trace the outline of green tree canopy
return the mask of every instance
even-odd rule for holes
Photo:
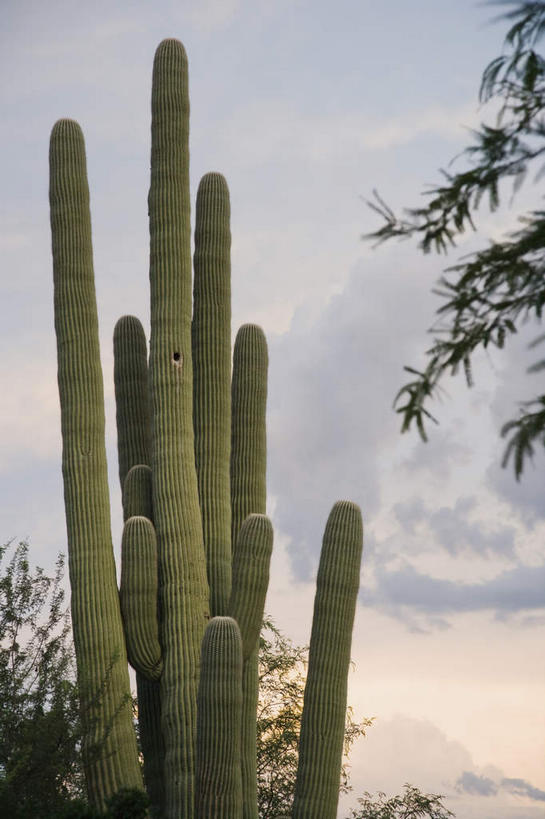
[[[543,155],[545,151],[545,59],[538,49],[545,32],[545,2],[519,2],[496,0],[491,4],[511,7],[499,17],[509,22],[503,52],[488,64],[481,79],[480,102],[500,106],[495,125],[483,123],[473,134],[473,140],[461,154],[466,166],[458,172],[442,170],[443,182],[425,192],[427,203],[424,207],[407,209],[399,218],[376,192],[370,206],[385,220],[380,228],[364,237],[381,242],[396,238],[415,238],[422,252],[446,253],[466,229],[475,229],[474,216],[484,196],[493,212],[499,205],[501,180],[512,179],[515,194],[532,169],[536,182],[544,175]],[[433,344],[427,351],[427,366],[421,371],[409,366],[404,368],[412,377],[398,392],[393,406],[402,417],[402,431],[408,430],[414,422],[423,440],[427,439],[425,423],[436,420],[428,409],[429,400],[436,396],[444,374],[455,374],[462,366],[468,385],[472,385],[472,356],[477,348],[500,347],[529,319],[540,324],[545,300],[545,210],[535,210],[520,216],[521,227],[501,241],[490,241],[487,246],[446,269],[436,291],[443,301],[437,312],[440,320],[431,329]],[[535,444],[545,445],[545,394],[540,394],[522,403],[517,417],[503,424],[502,435],[508,439],[503,459],[504,466],[513,458],[516,477],[520,477],[526,459],[533,456]],[[532,372],[544,370],[545,362],[542,358],[528,369]],[[535,339],[534,345],[544,340],[542,333]]]
[[[442,805],[443,796],[435,794],[424,794],[416,787],[406,784],[402,795],[387,797],[385,793],[381,792],[374,796],[367,791],[362,798],[358,799],[359,807],[352,810],[348,819],[447,819],[455,815]]]
[[[52,816],[71,799],[83,795],[84,787],[80,750],[81,730],[69,619],[62,585],[64,559],[59,556],[54,574],[48,577],[41,568],[31,569],[28,558],[29,544],[22,542],[17,545],[7,544],[0,548],[0,815],[17,819],[38,819]]]

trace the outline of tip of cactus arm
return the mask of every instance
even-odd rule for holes
[[[265,335],[262,327],[256,324],[250,323],[245,324],[241,325],[238,331],[237,336],[241,337],[258,337],[261,339],[265,340]]]
[[[164,38],[159,44],[155,53],[155,59],[174,57],[180,57],[185,61],[187,61],[187,56],[185,48],[181,41],[176,38]]]
[[[359,539],[363,540],[363,522],[362,513],[359,505],[351,501],[345,500],[338,500],[333,506],[330,513],[327,526],[335,528],[339,526],[343,527],[347,526]]]
[[[337,509],[339,511],[351,511],[357,514],[361,515],[361,509],[359,505],[354,502],[347,500],[337,500],[333,506],[333,510]]]
[[[51,132],[51,141],[69,138],[74,139],[80,139],[83,143],[83,132],[79,123],[75,120],[68,118],[60,118],[54,125]]]
[[[228,189],[227,182],[225,176],[221,172],[215,171],[210,171],[205,173],[201,179],[199,185],[199,189],[211,186]]]
[[[136,316],[130,315],[123,315],[118,319],[114,328],[114,337],[120,334],[125,330],[136,329],[140,329],[142,326],[140,320]]]

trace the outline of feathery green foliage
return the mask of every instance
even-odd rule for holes
[[[387,797],[385,793],[381,792],[374,796],[366,792],[363,797],[358,799],[359,807],[352,810],[348,819],[409,819],[447,819],[455,815],[442,805],[443,796],[435,794],[424,794],[416,787],[406,784],[402,795],[397,795],[393,797]]]
[[[445,182],[425,192],[429,202],[423,207],[408,209],[404,217],[398,217],[376,192],[370,205],[385,221],[380,228],[365,237],[381,242],[396,238],[416,238],[422,252],[446,252],[455,245],[457,236],[468,229],[475,229],[474,216],[484,196],[493,212],[499,205],[501,181],[513,180],[513,195],[519,190],[532,167],[536,169],[535,181],[541,180],[545,166],[537,164],[545,152],[545,59],[538,47],[545,32],[545,2],[498,1],[491,4],[513,7],[500,17],[510,22],[503,53],[490,62],[483,73],[479,101],[499,103],[500,109],[495,126],[484,123],[473,133],[473,141],[462,153],[468,166],[459,172],[441,171]],[[537,210],[520,217],[521,227],[502,241],[491,241],[488,246],[446,269],[436,291],[443,301],[438,311],[439,321],[430,329],[434,342],[427,352],[427,366],[422,370],[404,367],[414,377],[399,390],[394,405],[402,417],[402,432],[408,430],[414,422],[423,441],[427,439],[425,423],[436,420],[427,408],[430,399],[438,395],[441,381],[446,374],[455,374],[463,367],[468,386],[472,385],[472,356],[478,348],[502,347],[527,319],[540,324],[545,300],[545,211]],[[539,395],[535,399],[522,402],[518,417],[504,424],[500,434],[509,438],[503,460],[504,467],[513,458],[516,479],[521,477],[525,461],[533,455],[535,444],[545,445],[545,395]],[[527,369],[533,372],[545,368],[545,359]]]
[[[45,819],[61,808],[68,800],[83,794],[85,786],[79,746],[82,734],[68,611],[65,603],[63,585],[64,559],[60,555],[53,575],[48,575],[40,568],[32,569],[29,562],[29,548],[26,542],[15,545],[8,543],[0,548],[0,815],[17,819]]]

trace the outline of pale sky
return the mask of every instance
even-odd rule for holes
[[[461,819],[532,819],[545,816],[545,510],[541,453],[519,483],[501,466],[500,425],[516,414],[516,402],[539,392],[538,376],[525,374],[532,359],[525,346],[536,327],[502,351],[475,360],[476,386],[468,392],[461,378],[446,382],[447,397],[434,408],[441,421],[425,446],[413,435],[401,436],[391,401],[404,380],[403,364],[421,365],[438,299],[430,291],[447,261],[420,255],[410,242],[374,249],[359,237],[380,224],[363,202],[375,186],[394,209],[419,204],[422,188],[461,150],[481,116],[476,99],[482,69],[501,47],[505,25],[490,25],[494,10],[469,0],[336,0],[177,0],[94,2],[4,0],[0,44],[2,77],[0,248],[3,262],[0,332],[2,336],[1,539],[30,538],[32,561],[50,568],[58,551],[66,551],[49,228],[47,158],[50,127],[61,116],[79,120],[86,137],[105,392],[114,543],[120,539],[111,338],[117,317],[133,312],[149,327],[147,205],[151,68],[155,47],[165,36],[182,39],[189,56],[191,105],[191,172],[193,193],[206,170],[222,171],[232,190],[233,328],[250,320],[262,324],[270,344],[269,453],[269,510],[277,533],[267,611],[295,642],[308,642],[321,533],[333,501],[344,497],[361,504],[365,525],[364,562],[353,646],[349,701],[357,716],[377,719],[352,753],[353,793],[343,801],[340,817],[364,790],[398,793],[405,782],[446,795],[446,804]],[[491,215],[484,205],[478,219],[479,234],[460,243],[461,253],[515,225],[518,213],[540,202],[540,192],[530,183],[511,206]]]

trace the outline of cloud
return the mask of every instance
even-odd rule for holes
[[[309,326],[296,316],[288,333],[270,341],[269,460],[269,488],[277,500],[275,522],[292,540],[291,558],[298,578],[307,578],[319,551],[323,526],[334,501],[345,498],[361,504],[365,519],[371,519],[380,506],[380,462],[389,446],[398,442],[397,419],[390,409],[400,367],[400,355],[409,348],[423,302],[420,284],[412,278],[383,277],[380,270],[371,272],[362,264],[356,266],[345,290],[332,298],[317,320]]]
[[[501,782],[501,787],[511,793],[515,795],[538,801],[545,801],[545,791],[535,787],[525,780],[517,778],[504,778]]]
[[[537,611],[545,608],[545,564],[536,567],[523,565],[501,572],[495,579],[480,583],[458,583],[448,580],[434,578],[419,572],[410,566],[390,571],[379,566],[375,571],[376,589],[362,591],[362,602],[366,605],[376,606],[404,620],[406,610],[432,615],[446,615],[464,612],[488,610],[494,611],[498,617],[508,617],[517,613]]]
[[[491,779],[487,777],[478,775],[470,771],[464,771],[456,782],[456,788],[467,793],[485,796],[495,795],[498,791],[498,785]]]
[[[419,497],[410,500],[396,503],[393,508],[394,514],[405,532],[412,535],[424,525],[433,538],[433,544],[440,544],[453,558],[463,552],[473,552],[477,554],[491,556],[513,557],[515,545],[515,527],[502,525],[492,527],[481,519],[475,521],[471,520],[472,513],[478,514],[479,510],[476,498],[472,496],[462,496],[457,499],[452,507],[442,506],[435,509],[423,503]],[[425,539],[429,541],[429,536]]]
[[[545,801],[545,791],[535,787],[525,780],[520,778],[503,778],[498,782],[488,777],[476,774],[470,771],[464,771],[456,782],[455,786],[458,791],[481,796],[491,796],[496,795],[502,790],[519,797],[524,797],[538,802]]]
[[[364,739],[358,741],[351,754],[353,794],[343,797],[341,803],[343,807],[354,804],[356,795],[366,790],[370,792],[383,791],[389,796],[402,792],[403,785],[408,782],[426,793],[443,794],[442,803],[461,819],[488,819],[492,815],[497,819],[532,819],[545,816],[541,805],[545,797],[545,793],[525,780],[507,778],[502,770],[494,766],[479,767],[475,764],[470,751],[465,745],[449,737],[433,722],[398,714],[391,719],[377,719]],[[338,815],[346,816],[347,810]]]

